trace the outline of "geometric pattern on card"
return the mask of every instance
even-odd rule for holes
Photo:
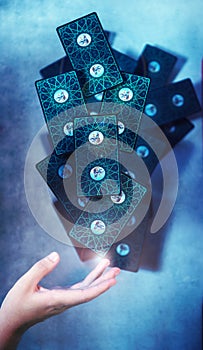
[[[57,31],[64,48],[70,60],[73,67],[77,72],[84,95],[89,96],[99,93],[122,82],[122,78],[116,61],[113,55],[100,22],[96,13],[92,13],[88,15],[61,26],[57,28]]]
[[[149,78],[142,77],[132,74],[126,73],[122,73],[123,83],[114,88],[107,90],[104,94],[103,100],[102,102],[101,113],[113,113],[117,115],[118,122],[118,126],[119,140],[120,141],[119,148],[124,151],[132,152],[135,144],[138,131],[147,94],[150,82]]]
[[[68,56],[67,55],[63,57],[45,67],[39,70],[42,77],[43,79],[48,78],[68,72],[73,70],[73,67]],[[123,59],[122,60],[122,61],[127,60],[127,61],[128,66],[131,62],[135,62],[133,59],[123,54],[121,54]],[[111,33],[109,31],[105,31],[105,36],[106,34],[107,40],[111,35]],[[115,55],[118,52],[114,50],[113,51]],[[119,63],[121,60],[120,58]],[[122,70],[126,71],[125,69]]]
[[[62,154],[66,152],[70,152],[74,150],[73,127],[73,119],[77,116],[87,115],[87,111],[82,93],[76,73],[74,71],[66,73],[50,78],[40,80],[35,83],[43,112],[54,147],[57,154]]]
[[[109,250],[118,237],[123,228],[141,201],[146,192],[146,188],[133,180],[125,174],[121,174],[121,180],[122,190],[119,196],[104,196],[102,199],[95,203],[95,207],[98,207],[98,212],[88,211],[89,204],[87,204],[86,210],[81,214],[76,223],[69,233],[69,236],[101,256],[104,256]]]
[[[120,169],[118,159],[118,143],[117,120],[115,115],[98,115],[96,116],[91,116],[83,118],[75,118],[74,123],[75,152],[76,164],[76,172],[77,194],[79,196],[98,196],[112,194],[120,194]]]
[[[75,164],[74,157],[71,157],[71,154],[67,154],[62,156],[58,156],[54,151],[50,156],[39,162],[36,166],[37,169],[48,185],[56,197],[63,205],[67,213],[68,217],[71,222],[75,223],[77,219],[81,214],[83,209],[88,202],[88,198],[80,198],[79,200],[76,194],[75,171]]]

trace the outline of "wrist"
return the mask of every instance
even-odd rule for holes
[[[16,326],[14,320],[9,317],[4,310],[0,309],[0,349],[8,350],[12,349],[12,350],[16,349],[17,346],[20,341],[22,336],[25,331],[26,330],[22,327]]]

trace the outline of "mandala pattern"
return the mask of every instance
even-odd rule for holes
[[[60,154],[74,150],[74,140],[72,136],[69,136],[64,133],[64,126],[68,123],[73,121],[74,117],[83,116],[87,116],[87,111],[81,89],[75,72],[73,71],[68,73],[62,74],[55,77],[37,81],[36,86],[39,97],[43,111],[56,153]]]
[[[98,254],[98,255],[103,256],[108,252],[112,245],[116,240],[127,222],[139,204],[146,192],[146,188],[134,181],[125,174],[121,174],[121,182],[122,190],[125,195],[125,200],[121,203],[115,203],[110,196],[106,196],[97,203],[96,201],[94,206],[99,205],[99,213],[93,213],[88,211],[89,203],[86,208],[86,211],[81,214],[76,223],[68,235],[77,241]],[[102,221],[103,226],[101,230],[102,234],[95,234],[92,230],[92,223],[98,223],[98,227]]]
[[[96,94],[114,86],[122,82],[122,77],[115,60],[110,47],[96,13],[91,14],[72,22],[57,28],[58,33],[65,50],[70,59],[74,69],[76,70],[85,96],[90,96]],[[97,74],[96,64],[100,66],[99,73],[101,70],[103,75]],[[83,41],[79,40],[83,34]],[[94,65],[96,74],[90,74],[94,72]],[[87,39],[90,37],[91,41]],[[79,42],[84,44],[79,44]]]

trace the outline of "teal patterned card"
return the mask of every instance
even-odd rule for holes
[[[74,69],[76,70],[83,92],[86,97],[99,93],[120,83],[123,81],[121,74],[106,37],[100,22],[96,13],[92,13],[88,15],[56,28],[61,41]]]
[[[74,121],[75,154],[76,160],[76,174],[77,192],[78,196],[98,196],[112,194],[120,194],[120,169],[118,159],[117,120],[115,115],[105,115],[96,116],[92,116],[81,118],[75,118]]]
[[[69,236],[73,238],[80,243],[98,254],[98,255],[103,256],[108,252],[114,242],[116,241],[125,225],[142,200],[147,190],[144,186],[136,182],[126,175],[121,172],[121,184],[122,190],[120,195],[112,196],[105,196],[100,200],[94,203],[94,212],[90,206],[91,203],[86,205],[85,211],[81,214],[76,223],[69,233]]]
[[[119,148],[124,151],[131,152],[133,151],[135,145],[137,133],[139,128],[147,94],[149,86],[150,80],[149,78],[142,77],[132,74],[126,73],[122,73],[123,83],[114,88],[105,91],[100,112],[101,113],[113,113],[117,115],[118,121],[118,130],[120,145],[119,143]]]
[[[81,116],[87,116],[87,111],[83,96],[77,76],[75,72],[71,71],[51,78],[39,80],[35,84],[49,132],[53,143],[54,148],[57,154],[61,154],[73,151],[74,149],[73,126],[73,118]]]

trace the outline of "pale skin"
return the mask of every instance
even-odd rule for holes
[[[4,300],[0,310],[0,350],[15,350],[24,332],[29,328],[35,324],[60,313],[76,305],[88,302],[100,295],[116,284],[116,276],[120,273],[120,269],[115,267],[107,269],[110,263],[108,259],[104,259],[89,273],[85,279],[69,288],[53,289],[49,290],[40,285],[40,281],[56,267],[60,260],[59,254],[55,252],[35,263],[15,284],[9,292]]]

